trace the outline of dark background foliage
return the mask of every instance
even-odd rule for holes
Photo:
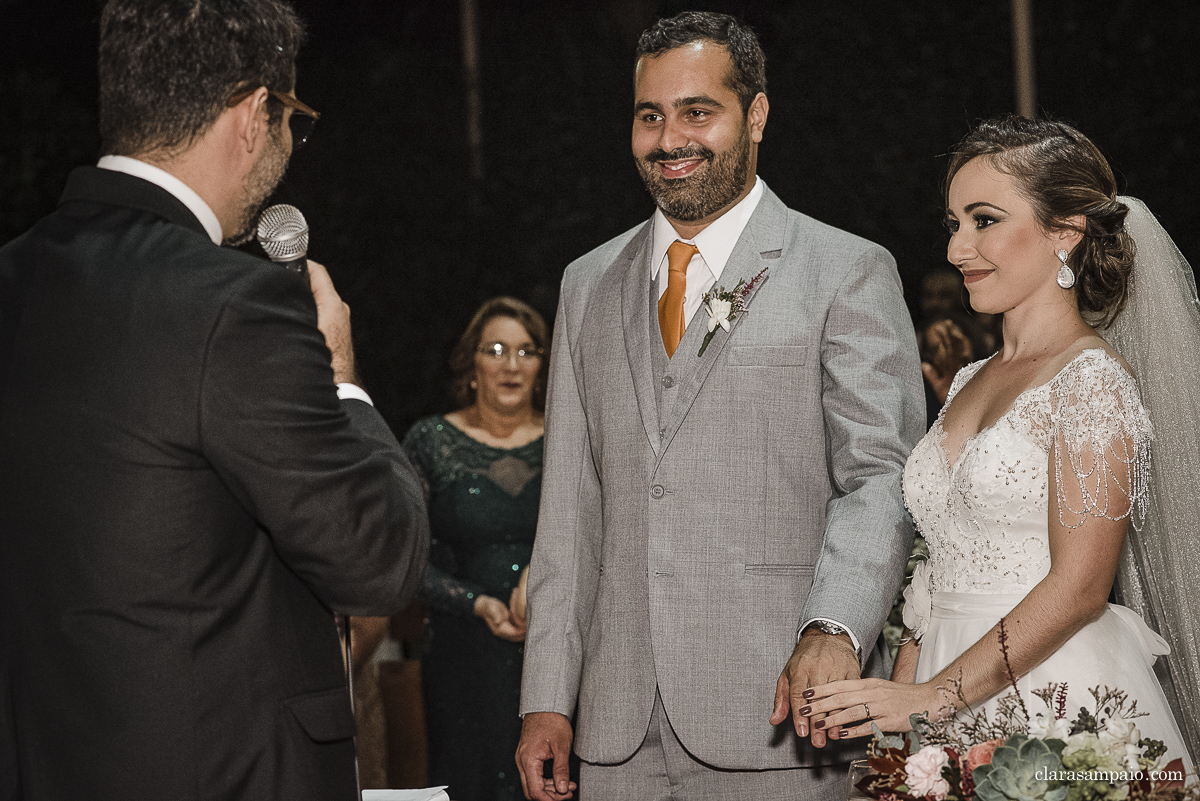
[[[326,263],[352,308],[361,369],[374,399],[399,433],[420,415],[449,409],[445,357],[479,302],[499,292],[523,297],[552,318],[561,272],[566,263],[647,217],[652,208],[630,162],[631,56],[636,35],[656,17],[691,7],[739,14],[759,31],[766,51],[771,108],[759,174],[790,206],[883,244],[896,256],[912,304],[923,273],[945,262],[939,187],[945,154],[975,120],[1013,109],[1010,9],[1007,1],[901,3],[870,0],[848,3],[784,0],[684,3],[673,0],[479,0],[485,177],[479,185],[470,180],[458,7],[452,0],[293,0],[310,26],[310,41],[301,58],[297,95],[324,114],[309,145],[296,156],[278,198],[302,207],[313,229],[312,257]],[[1038,105],[1046,114],[1075,123],[1109,155],[1124,191],[1144,198],[1195,265],[1200,257],[1200,197],[1192,187],[1197,175],[1200,5],[1190,0],[1033,0]],[[52,209],[70,168],[96,159],[96,0],[0,0],[0,243],[14,237]]]

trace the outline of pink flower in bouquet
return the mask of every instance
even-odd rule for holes
[[[964,760],[964,773],[972,773],[974,769],[984,765],[991,764],[994,751],[1004,743],[1004,739],[993,739],[972,746],[968,751]]]
[[[927,745],[907,758],[905,767],[910,795],[919,797],[926,796],[937,801],[945,799],[950,790],[949,783],[942,776],[942,769],[949,763],[949,757],[943,746]]]

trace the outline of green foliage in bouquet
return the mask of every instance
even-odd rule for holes
[[[1064,741],[1032,739],[1024,735],[1013,735],[1004,745],[997,748],[993,754],[991,764],[978,767],[972,772],[975,783],[975,797],[981,801],[1065,801],[1068,791],[1067,784],[1048,778],[1063,770],[1062,751],[1065,745]]]
[[[1123,801],[1129,794],[1128,788],[1106,780],[1096,779],[1082,779],[1072,782],[1066,801]],[[1092,748],[1085,748],[1068,753],[1063,759],[1064,768],[1082,774],[1093,771],[1097,774],[1122,771],[1122,766],[1106,754],[1099,754]]]
[[[903,734],[886,735],[873,721],[871,725],[874,736],[873,742],[879,749],[891,749],[902,750],[906,755],[920,749],[919,732],[916,727],[921,723],[916,720],[917,716],[915,715],[910,718],[914,724],[914,730]]]

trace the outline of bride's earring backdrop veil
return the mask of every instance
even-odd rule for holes
[[[1200,306],[1195,279],[1188,262],[1147,206],[1136,198],[1122,196],[1118,199],[1130,208],[1124,225],[1136,244],[1136,258],[1127,306],[1102,335],[1130,364],[1154,428],[1150,490],[1143,524],[1130,526],[1117,577],[1118,601],[1139,612],[1170,644],[1172,653],[1155,664],[1195,762],[1200,752],[1200,638],[1200,526],[1200,340]]]

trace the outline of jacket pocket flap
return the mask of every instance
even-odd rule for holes
[[[748,564],[744,565],[744,573],[766,575],[810,575],[814,573],[815,565],[795,564],[768,564],[761,563],[757,564]]]
[[[352,738],[357,731],[354,716],[351,710],[349,694],[346,688],[335,689],[308,694],[290,699],[285,702],[304,730],[314,742],[325,743]]]
[[[731,347],[728,358],[728,364],[736,366],[759,367],[776,367],[799,366],[807,363],[809,347],[793,345],[740,345]]]

